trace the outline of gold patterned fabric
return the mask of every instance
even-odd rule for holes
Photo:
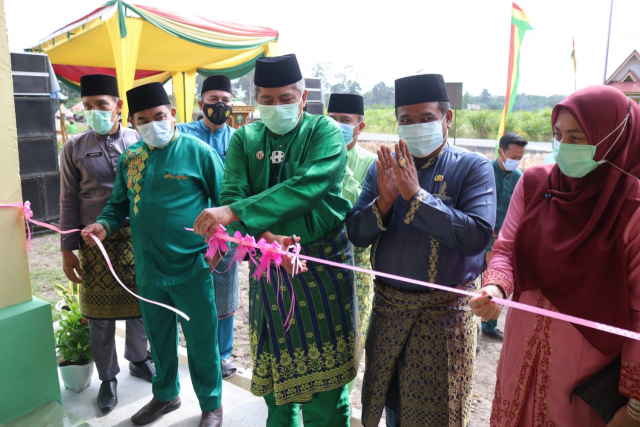
[[[398,413],[403,427],[466,427],[470,421],[477,332],[476,319],[468,306],[469,298],[458,294],[437,290],[419,293],[399,290],[385,285],[376,280],[369,336],[366,342],[366,366],[362,395],[362,423],[369,427],[378,426],[384,406],[388,405]],[[471,292],[480,288],[478,280],[458,287]]]
[[[141,317],[140,306],[138,300],[123,289],[112,275],[105,259],[97,246],[89,247],[80,239],[80,265],[85,274],[82,278],[83,282],[79,289],[79,299],[81,314],[90,319],[128,319]],[[110,259],[116,273],[123,283],[129,287],[133,292],[137,293],[137,286],[135,282],[135,267],[130,227],[123,227],[103,241],[103,245]]]
[[[283,270],[272,266],[270,284],[266,279],[266,273],[257,279],[250,277],[249,303],[250,340],[253,363],[251,391],[254,395],[263,396],[273,393],[277,405],[309,402],[316,393],[334,390],[347,384],[356,376],[359,362],[362,357],[362,342],[360,338],[357,300],[354,285],[355,275],[353,271],[310,262],[307,266],[307,272],[291,277]],[[353,265],[353,254],[344,227],[315,242],[301,245],[301,254],[320,258],[347,265]],[[292,305],[291,290],[296,297]],[[256,269],[252,266],[251,276]]]
[[[358,303],[358,310],[360,322],[360,331],[362,338],[362,342],[366,341],[371,315],[373,295],[373,275],[365,273],[356,272],[356,292]],[[371,247],[361,248],[354,246],[354,260],[357,267],[370,270],[372,269],[370,261],[371,253]]]

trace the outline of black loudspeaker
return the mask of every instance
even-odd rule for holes
[[[323,115],[324,113],[324,107],[322,103],[307,103],[306,107],[306,111],[310,114],[317,115]]]
[[[50,96],[50,88],[49,73],[34,73],[30,74],[15,72],[13,74],[13,84],[14,96],[27,95],[43,95]],[[38,75],[31,75],[36,74]]]
[[[18,144],[20,168],[21,178],[40,175],[44,173],[54,173],[58,171],[57,142],[55,138],[48,137],[46,138],[23,138],[19,139]]]
[[[319,115],[324,115],[324,108],[322,87],[322,83],[320,78],[305,78],[305,84],[307,91],[307,102],[304,110],[310,114]]]
[[[44,221],[59,221],[60,214],[59,203],[60,183],[56,128],[55,127],[54,101],[50,96],[51,89],[49,73],[50,69],[47,55],[30,53],[11,53],[11,62],[18,141],[18,147],[22,185],[23,200],[31,202],[31,208],[34,213],[34,219]]]
[[[41,221],[45,219],[43,198],[41,192],[40,178],[38,177],[32,178],[22,179],[22,197],[24,202],[29,201],[31,205],[31,210],[34,212],[33,219]]]
[[[60,178],[57,172],[52,174],[22,179],[22,194],[23,200],[31,202],[31,209],[34,214],[33,219],[47,222],[59,220],[60,216],[59,202],[60,186]]]
[[[52,104],[53,100],[49,97],[37,96],[14,96],[16,116],[16,120],[18,135],[19,139],[27,137],[56,137],[55,122],[55,116]]]

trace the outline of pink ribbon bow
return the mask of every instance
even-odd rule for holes
[[[282,257],[281,253],[282,249],[281,245],[275,241],[268,245],[266,241],[263,237],[257,244],[261,251],[260,263],[252,277],[257,278],[261,277],[266,269],[267,275],[267,283],[271,283],[270,278],[270,272],[271,260],[278,268],[282,263]]]
[[[220,236],[228,236],[226,228],[219,224],[216,232],[212,235],[208,243],[209,246],[205,254],[205,258],[213,260],[218,253],[222,258],[222,254],[226,252],[229,248],[229,244],[227,240],[224,239]]]
[[[231,262],[237,261],[241,263],[244,259],[246,254],[248,253],[251,260],[255,265],[259,265],[258,264],[255,259],[257,253],[255,248],[256,246],[256,242],[254,237],[249,235],[243,236],[238,230],[234,234],[234,238],[239,240],[238,245]]]

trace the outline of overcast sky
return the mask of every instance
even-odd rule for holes
[[[307,0],[244,0],[236,2],[193,0],[134,0],[133,4],[146,4],[165,9],[173,9],[227,21],[271,27],[279,31],[279,54],[296,53],[305,76],[310,76],[313,65],[320,62],[331,62],[335,71],[351,65],[364,92],[381,80],[391,86],[395,79],[419,72],[444,74],[446,81],[463,81],[463,89],[477,96],[485,87],[492,95],[505,95],[506,85],[511,7],[510,0],[407,0],[403,1],[373,0],[366,1],[334,0],[311,1]],[[544,95],[568,94],[573,91],[573,71],[570,55],[574,36],[577,50],[578,88],[602,83],[603,79],[610,0],[518,0],[518,4],[529,17],[533,30],[526,33],[521,53],[520,93]],[[37,2],[21,0],[5,0],[10,47],[13,52],[35,44],[50,33],[102,5],[106,0],[62,0]],[[609,76],[634,49],[640,50],[640,0],[614,0],[614,8],[608,71]]]

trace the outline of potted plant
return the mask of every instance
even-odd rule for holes
[[[60,329],[55,332],[59,370],[66,389],[74,389],[77,393],[90,385],[94,367],[94,361],[90,346],[89,329],[87,321],[80,312],[78,295],[67,291],[63,286],[54,285],[55,291],[65,299],[59,302],[55,307],[60,308],[62,319],[59,323]]]

